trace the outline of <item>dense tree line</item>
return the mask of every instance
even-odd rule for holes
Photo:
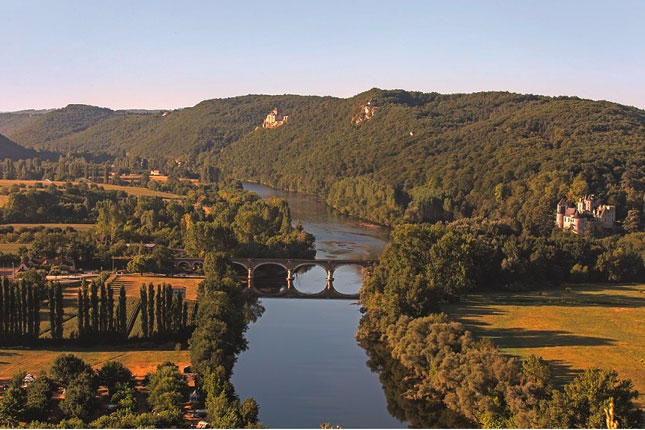
[[[396,323],[389,325],[383,335],[373,332],[369,318],[362,321],[358,336],[370,359],[368,365],[379,374],[388,402],[388,408],[398,419],[410,421],[414,427],[501,428],[606,428],[606,409],[613,403],[613,412],[621,427],[634,428],[642,426],[643,415],[634,402],[638,394],[630,381],[620,379],[614,370],[589,369],[577,376],[561,389],[555,389],[552,372],[548,364],[539,357],[531,356],[521,361],[503,354],[489,340],[477,340],[459,323],[451,321],[443,314],[432,314],[419,318],[401,317]]]
[[[634,233],[619,237],[595,239],[556,230],[548,237],[517,233],[507,223],[469,220],[449,224],[421,225],[401,225],[394,230],[379,263],[365,281],[360,297],[366,311],[357,336],[370,355],[372,367],[379,372],[393,410],[403,419],[407,419],[420,426],[463,427],[477,426],[492,427],[582,428],[603,426],[605,410],[613,400],[620,424],[630,427],[642,425],[641,411],[632,403],[637,395],[630,381],[620,379],[615,372],[591,369],[576,378],[561,390],[556,390],[548,366],[536,358],[520,362],[501,353],[488,341],[477,341],[458,323],[452,322],[444,315],[435,314],[444,302],[457,300],[471,291],[499,288],[512,289],[540,288],[563,281],[583,281],[592,280],[621,281],[642,280],[645,275],[645,233]]]
[[[141,308],[140,312],[142,336],[145,339],[158,337],[167,341],[168,339],[185,340],[189,334],[191,328],[194,324],[193,318],[189,319],[189,306],[181,294],[173,294],[172,286],[168,284],[157,285],[156,292],[154,286],[151,282],[148,286],[142,285],[140,289],[140,298]],[[191,318],[196,314],[197,303],[192,304],[192,309]]]
[[[41,291],[38,285],[22,281],[13,281],[7,278],[0,279],[0,342],[5,345],[18,344],[30,344],[36,342],[40,335],[40,323]]]
[[[221,190],[217,184],[202,187],[182,200],[166,200],[156,197],[133,196],[120,191],[107,191],[83,184],[57,187],[52,184],[45,189],[16,190],[10,193],[8,202],[0,210],[0,221],[21,223],[40,222],[58,222],[95,223],[88,231],[76,231],[71,228],[59,229],[14,229],[11,225],[2,230],[7,233],[0,240],[22,243],[32,243],[31,249],[24,252],[33,257],[66,257],[81,262],[96,260],[108,263],[112,256],[137,256],[129,267],[130,271],[166,271],[165,261],[171,257],[170,248],[185,248],[190,255],[201,256],[208,252],[225,251],[237,256],[256,257],[269,255],[286,257],[307,258],[314,254],[313,237],[298,225],[294,228],[288,206],[283,199],[264,201],[254,194],[232,186]],[[156,247],[151,252],[142,246],[146,243],[154,243]],[[199,200],[199,205],[190,202]]]
[[[421,225],[406,224],[395,228],[378,265],[363,286],[363,302],[369,307],[382,310],[387,313],[386,322],[393,323],[401,314],[419,317],[436,310],[438,303],[455,300],[471,291],[491,289],[522,289],[541,288],[567,281],[574,282],[597,281],[624,282],[641,281],[645,280],[645,233],[635,233],[601,239],[590,238],[556,230],[548,237],[520,234],[512,229],[510,225],[500,222],[465,220],[449,224]]]
[[[114,291],[111,285],[106,284],[104,277],[93,281],[89,286],[84,282],[78,290],[77,295],[77,330],[76,335],[82,343],[93,342],[122,342],[128,338],[128,330],[127,321],[129,316],[127,306],[125,288],[120,285],[118,298],[115,304]]]
[[[251,397],[240,402],[230,379],[237,355],[247,347],[244,335],[249,322],[257,319],[263,310],[254,300],[243,295],[233,278],[233,272],[225,254],[209,254],[205,263],[206,279],[200,284],[199,295],[199,308],[196,321],[196,327],[190,340],[191,369],[199,374],[198,383],[199,391],[204,395],[209,425],[219,428],[242,428],[257,427],[259,407]]]

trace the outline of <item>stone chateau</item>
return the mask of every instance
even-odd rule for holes
[[[263,122],[262,127],[265,128],[276,128],[286,123],[287,123],[289,116],[280,114],[278,111],[277,107],[267,114],[267,116]]]
[[[613,205],[600,204],[594,195],[589,195],[579,199],[576,207],[569,207],[569,204],[565,198],[561,199],[556,208],[556,224],[560,229],[572,231],[576,234],[582,234],[588,226],[593,234],[613,231],[616,218],[616,207]]]

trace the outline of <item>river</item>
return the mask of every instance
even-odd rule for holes
[[[254,397],[260,405],[260,419],[265,426],[276,428],[318,428],[326,422],[346,428],[400,428],[408,426],[387,412],[385,396],[377,374],[370,371],[366,365],[367,356],[354,338],[361,315],[358,306],[347,300],[275,299],[264,298],[260,300],[266,310],[256,323],[250,325],[248,333],[249,349],[241,354],[235,366],[232,381],[241,398]],[[263,198],[282,197],[288,201],[293,219],[301,221],[304,228],[316,237],[317,258],[377,259],[387,242],[388,230],[363,224],[353,219],[334,213],[321,199],[297,193],[290,193],[251,183],[244,183],[245,189],[256,192]],[[357,293],[361,284],[361,268],[352,266],[338,268],[334,275],[334,287],[342,292]],[[293,285],[300,291],[311,292],[321,291],[325,286],[325,272],[318,267],[297,275]]]

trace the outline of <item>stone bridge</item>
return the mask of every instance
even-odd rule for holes
[[[364,270],[376,264],[379,260],[337,259],[284,259],[262,258],[232,258],[231,262],[244,268],[247,272],[246,291],[264,297],[286,297],[309,298],[336,298],[357,299],[360,294],[345,294],[338,291],[333,287],[334,271],[339,267],[349,265],[361,266]],[[273,265],[281,267],[287,272],[287,288],[275,293],[266,293],[255,288],[254,283],[254,275],[257,268],[267,265]],[[319,293],[309,294],[298,291],[293,284],[295,272],[299,267],[318,266],[323,268],[327,274],[326,280],[327,284],[325,289]],[[187,271],[197,271],[203,267],[203,259],[195,258],[177,258],[173,260],[176,268]]]

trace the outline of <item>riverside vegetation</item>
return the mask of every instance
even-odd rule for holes
[[[379,373],[387,396],[389,409],[395,416],[421,427],[481,427],[596,428],[605,426],[605,409],[612,401],[621,426],[638,427],[643,425],[642,412],[633,401],[638,395],[631,382],[620,378],[614,370],[589,369],[560,389],[556,389],[549,365],[539,357],[531,356],[523,361],[503,354],[488,340],[477,340],[459,323],[440,313],[442,303],[454,302],[469,292],[495,288],[543,288],[546,283],[580,275],[574,251],[595,246],[585,238],[557,231],[548,239],[515,236],[503,225],[484,226],[471,223],[457,223],[452,225],[417,226],[405,225],[395,229],[380,262],[366,281],[361,292],[365,315],[362,319],[357,337],[370,356],[370,366]],[[638,267],[629,275],[643,279],[642,233],[621,240],[638,241],[627,265]],[[599,254],[591,272],[602,268],[607,259]],[[604,251],[614,255],[624,251]],[[584,253],[586,259],[594,253]]]

